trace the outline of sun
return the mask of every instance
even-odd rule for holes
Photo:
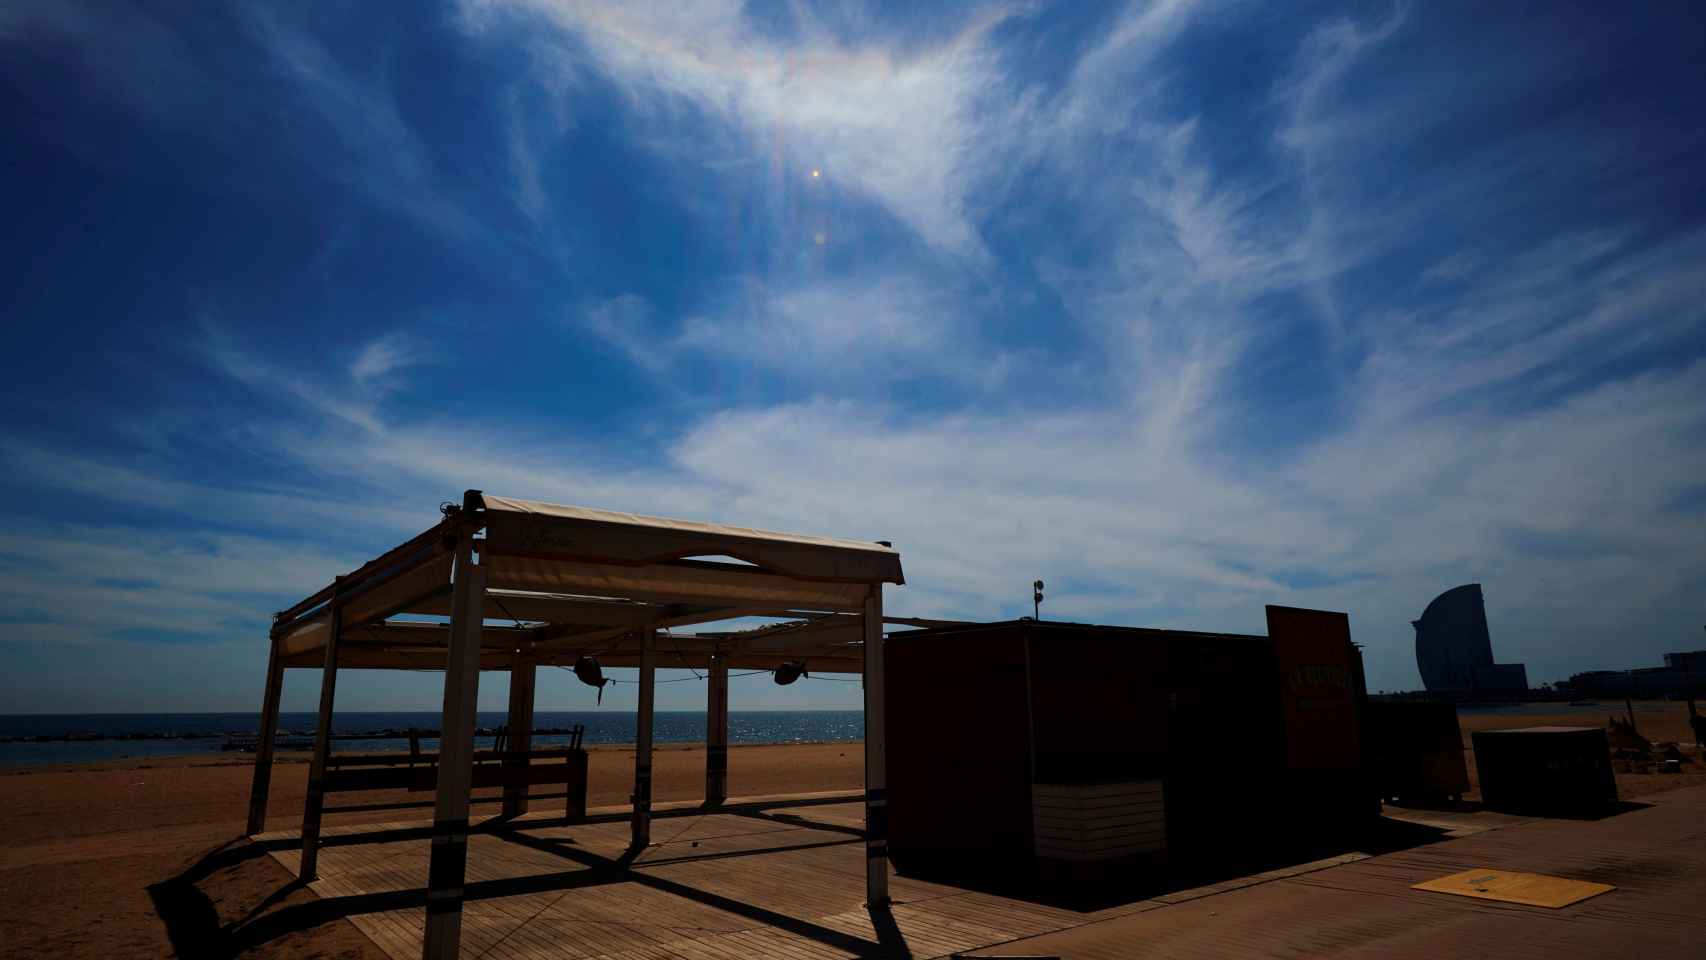
[[[821,170],[815,168],[810,171],[811,178],[816,179],[821,178]]]

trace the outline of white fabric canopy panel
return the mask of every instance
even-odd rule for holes
[[[660,602],[724,603],[732,607],[783,610],[796,608],[850,611],[859,610],[871,585],[866,582],[833,582],[801,581],[731,564],[669,563],[638,566],[512,556],[492,552],[486,556],[488,584],[512,589],[578,593],[591,596]]]
[[[484,537],[476,541],[486,579],[486,617],[548,624],[558,628],[538,637],[553,649],[573,648],[575,635],[600,628],[596,639],[602,643],[628,629],[805,610],[858,613],[875,584],[904,582],[898,551],[885,543],[800,535],[470,493],[465,506],[484,527]],[[341,637],[354,637],[356,629],[398,614],[448,615],[452,561],[442,523],[344,577],[282,614],[273,631],[290,666],[305,662],[310,651],[324,649],[327,637],[325,603],[341,595]],[[795,643],[821,657],[822,645],[775,637],[763,653],[784,656]]]
[[[717,524],[652,517],[494,496],[485,496],[486,550],[492,554],[640,567],[695,557],[732,557],[760,568],[763,572],[796,580],[871,584],[904,582],[898,551],[878,542],[807,536]]]

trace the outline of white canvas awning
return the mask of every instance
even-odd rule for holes
[[[583,563],[595,567],[647,567],[697,557],[731,557],[757,567],[764,573],[793,580],[853,583],[903,583],[899,553],[883,543],[772,532],[742,527],[654,517],[492,496],[485,497],[486,549],[496,555]]]
[[[857,672],[861,666],[856,630],[828,615],[858,613],[875,586],[904,581],[898,552],[886,543],[800,535],[470,493],[463,510],[482,525],[484,537],[476,541],[486,580],[485,618],[511,622],[501,629],[488,624],[482,639],[482,668],[503,669],[517,654],[534,663],[572,663],[576,655],[597,650],[606,665],[621,666],[638,654],[625,649],[641,629],[678,627],[751,616],[803,618],[780,630],[678,637],[673,654],[686,666],[703,666],[713,653],[733,657],[734,664],[762,669],[789,660],[805,660],[816,670]],[[447,520],[354,571],[277,616],[273,635],[287,666],[316,666],[327,636],[326,606],[336,596],[341,613],[340,662],[352,666],[419,668],[442,663],[449,635],[442,624],[394,619],[399,616],[442,617],[450,614],[451,562]]]

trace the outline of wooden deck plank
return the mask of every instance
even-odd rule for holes
[[[1181,957],[1363,951],[1395,944],[1399,955],[1422,955],[1430,926],[1448,937],[1475,924],[1521,924],[1528,936],[1499,944],[1502,957],[1581,954],[1572,942],[1641,945],[1660,937],[1699,944],[1700,855],[1623,823],[1633,814],[1590,825],[1506,819],[1491,833],[1466,814],[1449,815],[1459,838],[1372,858],[1354,853],[1085,912],[896,876],[890,917],[911,954],[921,958],[1079,936],[1085,958],[1129,956],[1096,940],[1097,931],[1140,930],[1159,951]],[[657,818],[654,843],[628,869],[598,874],[590,863],[615,861],[627,848],[628,826],[620,820],[571,825],[549,817],[522,818],[510,833],[474,831],[470,845],[463,956],[515,960],[552,956],[584,960],[728,960],[766,955],[787,960],[833,960],[875,950],[878,938],[864,905],[863,845],[845,830],[863,821],[858,802],[790,808],[779,803],[760,810],[774,818],[729,812],[696,812]],[[332,900],[424,888],[430,844],[419,822],[396,821],[383,824],[332,825],[325,832],[315,893]],[[1443,907],[1409,885],[1479,865],[1618,883],[1618,892],[1565,909],[1551,922],[1530,920],[1520,905],[1466,900]],[[354,914],[350,921],[395,960],[418,958],[424,929],[421,907]],[[1231,902],[1274,912],[1262,929],[1205,920]],[[288,870],[300,862],[291,831],[273,831],[260,839],[282,842],[271,855]],[[1325,922],[1353,910],[1356,922]],[[1642,931],[1635,939],[1617,939],[1632,928]],[[557,877],[585,877],[556,887]]]

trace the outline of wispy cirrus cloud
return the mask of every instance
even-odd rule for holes
[[[33,623],[74,634],[84,643],[142,632],[183,642],[223,642],[235,631],[263,635],[269,622],[267,607],[279,608],[325,584],[331,574],[360,565],[360,555],[248,536],[199,530],[166,538],[152,529],[129,527],[53,527],[0,535],[0,566],[9,572],[0,588],[0,608],[37,610]],[[0,625],[0,639],[13,630]]]
[[[629,292],[569,311],[570,326],[602,340],[636,367],[665,383],[677,383],[685,366],[700,362],[799,383],[824,384],[863,380],[874,388],[922,373],[985,390],[997,387],[1013,371],[1019,351],[984,342],[977,335],[976,318],[990,309],[987,299],[953,280],[904,269],[875,269],[855,277],[820,276],[769,282],[750,276],[732,279],[727,288],[687,317],[666,317],[646,298]]]
[[[431,353],[408,334],[393,333],[373,340],[361,347],[350,367],[350,376],[357,385],[369,391],[384,393],[388,388],[387,381],[402,371],[425,362]]]
[[[1081,335],[1104,353],[1093,370],[1108,383],[1092,405],[1043,400],[1034,411],[960,409],[925,421],[878,393],[824,389],[840,377],[873,370],[877,381],[999,362],[964,276],[928,262],[835,276],[788,270],[767,278],[737,277],[685,316],[665,316],[638,291],[593,303],[575,321],[656,377],[674,380],[686,358],[708,357],[739,371],[811,371],[796,400],[725,404],[688,421],[647,470],[577,467],[527,441],[506,441],[451,424],[397,430],[352,452],[347,469],[389,471],[421,489],[473,476],[464,454],[496,471],[489,488],[774,526],[900,538],[917,573],[903,600],[924,612],[961,615],[1010,606],[1008,585],[1046,572],[1090,611],[1187,625],[1256,627],[1260,603],[1284,598],[1354,607],[1386,650],[1404,650],[1408,620],[1445,577],[1495,575],[1530,606],[1506,623],[1513,637],[1535,637],[1560,609],[1581,612],[1549,583],[1623,582],[1649,603],[1674,594],[1700,573],[1677,552],[1698,519],[1666,513],[1691,489],[1688,436],[1700,426],[1685,400],[1702,375],[1696,366],[1625,380],[1545,383],[1554,372],[1583,369],[1581,350],[1603,359],[1683,338],[1700,320],[1684,293],[1696,278],[1690,237],[1653,247],[1634,229],[1546,230],[1499,245],[1500,270],[1476,269],[1490,254],[1457,250],[1417,265],[1401,288],[1451,284],[1452,296],[1387,297],[1379,312],[1345,316],[1343,294],[1357,270],[1406,244],[1420,214],[1402,207],[1383,220],[1353,208],[1363,188],[1353,171],[1382,149],[1389,118],[1343,88],[1409,24],[1402,7],[1375,21],[1332,20],[1302,38],[1267,102],[1278,167],[1228,167],[1218,155],[1209,119],[1176,107],[1174,75],[1149,73],[1203,11],[1190,4],[1133,4],[1062,80],[1054,101],[1083,107],[1124,83],[1144,93],[1094,115],[1063,110],[1025,130],[1057,133],[1044,150],[990,134],[989,152],[1077,175],[1095,186],[1066,193],[1067,234],[1036,245],[1036,269]],[[698,25],[602,9],[540,14],[588,47],[599,69],[622,84],[645,123],[690,104],[760,132],[762,121],[814,123],[806,114],[764,112],[793,80],[763,68],[778,46],[737,15]],[[1256,411],[1245,385],[1253,355],[1273,344],[1271,301],[1292,296],[1333,333],[1317,362],[1339,419],[1259,467],[1227,446]],[[1623,504],[1597,477],[1595,446],[1611,439],[1661,469]],[[1601,544],[1621,544],[1580,577],[1530,548],[1561,531]],[[929,206],[896,215],[936,246],[962,254]],[[1564,497],[1531,497],[1534,463],[1575,478]],[[1641,551],[1677,556],[1674,574],[1635,588]],[[951,134],[960,105],[952,96],[916,105]],[[985,32],[937,41],[979,45],[980,65],[999,64],[1001,51]],[[893,213],[908,201],[863,183]],[[732,57],[737,38],[754,39],[748,60]]]
[[[569,321],[571,327],[582,329],[613,347],[632,364],[654,375],[663,374],[669,362],[672,345],[670,341],[676,334],[664,327],[653,304],[644,297],[633,293],[625,293],[589,304],[570,312]]]
[[[943,41],[903,52],[888,45],[851,39],[805,8],[793,8],[794,27],[785,41],[749,20],[741,3],[727,2],[699,5],[689,12],[669,4],[590,4],[527,0],[517,3],[478,2],[464,5],[464,20],[474,32],[498,31],[519,21],[563,31],[576,45],[565,49],[558,68],[571,77],[586,69],[580,50],[594,61],[601,76],[619,83],[641,126],[678,124],[692,110],[736,127],[753,142],[752,152],[790,167],[789,176],[816,168],[863,191],[934,246],[966,258],[987,256],[976,226],[980,189],[998,173],[1006,152],[998,138],[1023,135],[1010,124],[1013,92],[1001,73],[990,33],[1020,11],[999,6],[975,15]]]
[[[1461,57],[1462,12],[1394,6],[1273,16],[1247,4],[1162,0],[1105,6],[991,5],[915,16],[848,3],[831,8],[497,1],[465,4],[412,41],[488,65],[435,102],[463,111],[439,130],[399,97],[455,57],[409,62],[410,44],[357,43],[272,11],[249,16],[241,33],[307,167],[405,226],[347,219],[337,256],[359,266],[360,322],[338,311],[302,338],[323,362],[301,365],[242,304],[282,298],[281,316],[324,317],[325,303],[292,301],[290,277],[257,294],[205,300],[230,305],[192,337],[193,383],[218,387],[231,407],[176,397],[107,449],[16,430],[0,451],[20,486],[68,489],[118,515],[173,518],[203,547],[176,560],[188,579],[203,555],[285,571],[387,546],[464,488],[897,542],[911,581],[892,601],[900,612],[985,618],[1026,612],[1030,580],[1048,580],[1052,616],[1258,631],[1264,602],[1348,608],[1378,687],[1413,686],[1409,621],[1440,588],[1482,579],[1502,659],[1527,659],[1537,680],[1600,664],[1607,635],[1632,636],[1627,657],[1649,658],[1686,626],[1706,572],[1696,553],[1702,529],[1702,222],[1684,174],[1702,138],[1658,120],[1680,115],[1673,86],[1621,87],[1642,63],[1579,64],[1604,41],[1580,31],[1478,15],[1474,30],[1499,57]],[[56,558],[40,591],[89,587],[91,631],[129,618],[163,630],[183,628],[122,583],[123,543],[145,523],[74,523],[81,551]],[[492,357],[446,342],[413,295],[439,274],[454,278],[435,298],[493,345]],[[264,617],[265,604],[224,588],[205,590],[197,617]],[[421,224],[463,242],[438,260],[410,246]],[[301,557],[215,536],[305,542]],[[487,237],[511,257],[482,261]],[[1577,73],[1611,89],[1597,102]],[[316,266],[317,292],[342,276]],[[431,379],[477,388],[427,391]]]
[[[333,135],[318,142],[303,158],[331,178],[359,190],[377,205],[459,239],[476,232],[476,221],[444,193],[428,149],[404,117],[383,76],[368,75],[340,61],[317,37],[287,22],[280,12],[257,3],[240,7],[243,22],[252,40],[269,58],[278,73],[298,91],[297,107],[304,116],[317,118]]]
[[[987,617],[1018,612],[1028,580],[1039,575],[1058,585],[1051,605],[1056,616],[1258,631],[1261,603],[1283,602],[1351,608],[1382,685],[1401,683],[1408,620],[1445,577],[1491,578],[1501,586],[1492,601],[1504,645],[1545,671],[1557,662],[1547,645],[1560,637],[1582,644],[1623,618],[1675,604],[1702,576],[1692,550],[1706,529],[1706,510],[1677,514],[1669,507],[1696,489],[1706,458],[1692,439],[1706,433],[1706,417],[1696,401],[1706,383],[1706,365],[1601,387],[1562,407],[1493,421],[1472,413],[1432,417],[1395,434],[1370,425],[1336,437],[1285,467],[1253,474],[1226,466],[1161,420],[1094,411],[1021,419],[970,414],[927,420],[864,403],[823,401],[723,411],[693,423],[662,457],[631,467],[604,464],[515,424],[497,431],[473,424],[403,428],[345,445],[295,444],[283,433],[272,453],[317,474],[320,486],[350,491],[338,506],[352,518],[413,503],[420,527],[431,522],[431,505],[466,487],[664,514],[895,541],[907,558],[910,584],[894,597],[895,609],[919,615]],[[1557,536],[1597,544],[1590,559],[1534,547]],[[151,620],[124,604],[109,619]],[[1636,480],[1620,464],[1648,464]],[[218,599],[201,608],[235,612]],[[257,555],[255,571],[278,567]],[[99,568],[123,571],[122,559]]]
[[[307,372],[259,356],[236,343],[220,323],[204,318],[200,326],[201,336],[190,346],[191,350],[202,355],[217,372],[243,384],[266,396],[269,400],[286,399],[369,432],[380,432],[381,424],[370,400],[343,384],[329,384]],[[386,347],[381,346],[366,365],[359,355],[350,373],[360,382],[363,370],[376,369],[376,364],[389,364]],[[371,344],[362,351],[375,349]]]
[[[208,75],[183,40],[164,18],[142,9],[120,5],[102,7],[37,0],[19,0],[0,9],[0,43],[32,48],[29,52],[41,57],[54,47],[64,47],[101,97],[126,103],[160,121],[177,126],[186,122],[186,113],[209,105]],[[152,83],[136,83],[138,76],[151,77]]]

